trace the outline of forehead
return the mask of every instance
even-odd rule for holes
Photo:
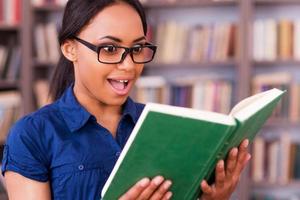
[[[120,38],[133,37],[140,37],[144,35],[142,22],[140,17],[137,11],[132,7],[126,3],[120,2],[121,3],[116,3],[109,6],[100,11],[90,22],[82,31],[80,35],[94,38],[94,37],[98,38],[104,36],[111,35]]]

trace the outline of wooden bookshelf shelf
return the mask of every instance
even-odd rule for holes
[[[184,63],[173,63],[175,64],[170,63],[166,64],[167,63],[154,63],[146,64],[146,67],[151,68],[189,68],[215,68],[215,69],[219,68],[228,67],[228,66],[232,67],[237,65],[236,61],[232,60],[227,60],[229,61],[220,62],[216,62],[210,61],[206,62],[194,63],[188,62]]]
[[[10,31],[14,32],[19,31],[20,27],[20,25],[13,25],[0,23],[0,31]]]
[[[143,4],[145,8],[171,8],[182,7],[186,7],[203,6],[201,7],[210,6],[233,6],[238,4],[238,1],[234,0],[201,0],[203,1],[195,0],[187,0],[181,1],[177,0],[161,1],[148,1],[146,0]]]
[[[34,68],[51,68],[55,66],[56,64],[57,63],[42,61],[44,62],[35,60],[33,64],[34,66]]]
[[[280,66],[299,66],[300,68],[300,60],[276,60],[272,61],[253,61],[253,65],[256,66],[263,66],[267,67]]]
[[[263,190],[274,189],[278,189],[282,190],[284,189],[295,190],[299,190],[300,186],[300,180],[293,180],[286,184],[273,183],[263,182],[253,182],[252,184],[252,188],[253,186],[254,190],[256,189]]]
[[[257,5],[267,5],[282,4],[282,5],[285,4],[283,5],[290,4],[299,4],[300,6],[300,1],[298,0],[256,0],[255,3]]]
[[[64,6],[55,4],[52,4],[48,3],[50,4],[37,5],[39,6],[33,5],[33,7],[34,11],[39,12],[62,12],[64,10]]]
[[[19,88],[18,87],[18,82],[14,81],[12,81],[0,80],[0,90],[15,89]]]

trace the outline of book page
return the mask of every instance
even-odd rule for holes
[[[232,116],[233,116],[238,112],[242,110],[251,104],[255,103],[256,102],[260,99],[264,97],[263,96],[269,95],[277,90],[279,90],[274,88],[274,89],[259,93],[252,96],[246,98],[242,100],[233,107],[229,115]]]
[[[246,119],[250,116],[261,110],[266,106],[269,104],[284,93],[286,92],[275,88],[274,88],[267,91],[256,94],[243,100],[234,107],[231,112],[230,115],[235,117],[236,118],[241,120]]]

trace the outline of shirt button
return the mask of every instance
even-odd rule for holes
[[[120,151],[116,152],[115,156],[116,155],[118,158],[120,156],[121,152]]]
[[[84,165],[79,165],[78,168],[79,170],[83,170],[84,169]]]

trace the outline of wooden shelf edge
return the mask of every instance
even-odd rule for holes
[[[282,4],[299,4],[300,6],[300,1],[298,0],[256,0],[255,3],[255,5],[267,5]]]
[[[300,184],[300,180],[293,180],[289,182],[284,184],[280,183],[268,183],[267,181],[259,182],[252,182],[252,186],[255,190],[255,188],[262,190],[260,189],[271,189],[282,188],[280,189],[287,188],[291,188],[298,189],[299,191]]]
[[[220,62],[216,62],[212,61],[195,63],[190,62],[174,63],[152,63],[146,64],[146,67],[155,69],[156,68],[201,68],[212,68],[216,69],[217,68],[221,68],[225,66],[237,66],[237,62],[233,60],[227,60],[229,61]]]
[[[194,0],[186,1],[188,0],[182,1],[177,0],[161,1],[156,1],[146,0],[143,4],[144,7],[147,8],[174,8],[178,7],[178,8],[182,7],[186,7],[203,6],[203,7],[208,6],[231,6],[238,5],[238,1],[234,0],[204,0],[200,1],[198,0]]]
[[[276,60],[272,61],[252,61],[252,63],[256,66],[266,66],[281,65],[291,66],[296,65],[300,66],[300,60]]]
[[[20,29],[20,25],[18,24],[5,24],[7,23],[0,22],[0,31],[19,31]]]
[[[43,12],[47,11],[50,12],[55,11],[59,11],[57,12],[63,11],[65,6],[63,5],[56,4],[50,3],[45,3],[47,4],[37,5],[32,5],[33,10],[39,12]]]
[[[17,89],[19,86],[18,82],[16,81],[0,80],[0,90],[15,89]]]

